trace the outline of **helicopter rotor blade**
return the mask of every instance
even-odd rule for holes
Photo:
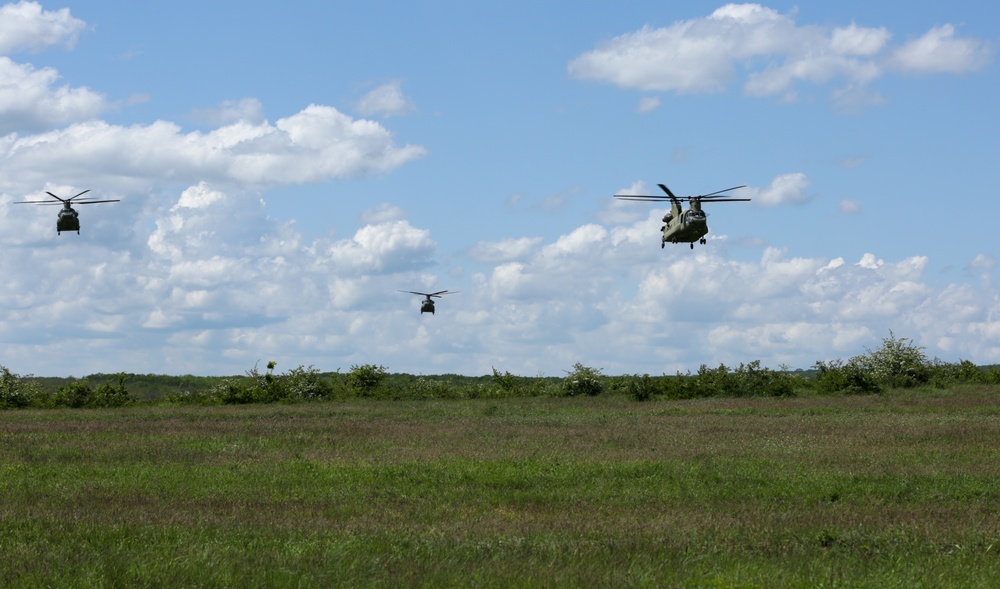
[[[107,200],[87,200],[75,201],[71,204],[92,204],[101,203],[116,202],[120,202],[120,199],[109,199]]]
[[[73,196],[66,200],[72,200],[88,192],[90,192],[90,189],[87,189]]]
[[[70,199],[64,199],[50,192],[46,191],[46,193],[53,197],[62,202],[65,202]]]
[[[623,200],[650,201],[668,201],[672,199],[666,196],[658,195],[617,195],[617,194],[613,197]]]
[[[710,198],[715,195],[719,195],[722,193],[737,189],[746,187],[746,185],[741,185],[717,191],[706,195],[702,195],[698,198]]]
[[[668,187],[664,184],[661,183],[657,185],[672,199],[677,198]]]
[[[426,297],[429,299],[432,297],[439,298],[446,294],[455,294],[461,291],[453,291],[445,290],[439,291],[432,293],[427,293],[415,291],[402,290],[396,289],[400,292],[413,294]]]

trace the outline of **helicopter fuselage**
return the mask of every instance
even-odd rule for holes
[[[695,202],[686,210],[682,210],[678,203],[673,203],[671,212],[663,218],[664,224],[662,228],[661,248],[667,243],[691,243],[700,242],[704,243],[704,236],[708,234],[708,228],[706,214]]]
[[[421,302],[421,314],[426,312],[430,312],[431,314],[435,314],[435,306],[433,301],[428,298]]]
[[[64,231],[75,231],[79,234],[80,228],[80,224],[77,211],[67,204],[59,211],[57,219],[57,235]]]

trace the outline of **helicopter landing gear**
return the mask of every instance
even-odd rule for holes
[[[694,244],[692,241],[690,244],[690,249],[694,250]]]
[[[665,242],[661,241],[661,248],[662,250],[665,246]]]

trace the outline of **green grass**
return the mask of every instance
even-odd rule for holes
[[[1000,397],[995,387],[965,387],[948,391],[914,391],[877,397],[726,399],[638,403],[619,397],[428,401],[357,400],[283,406],[189,407],[151,406],[98,410],[6,411],[0,417],[0,587],[230,586],[251,587],[356,586],[571,587],[583,586],[826,587],[991,587],[1000,576],[1000,459]]]

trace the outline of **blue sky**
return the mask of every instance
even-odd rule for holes
[[[993,363],[1000,357],[995,218],[1000,117],[996,117],[998,10],[988,2],[910,3],[904,10],[874,3],[762,4],[611,2],[295,2],[246,8],[246,2],[82,2],[63,4],[23,2],[0,5],[0,235],[4,248],[0,363],[17,373],[81,376],[95,372],[240,374],[258,362],[332,370],[373,362],[394,372],[488,374],[492,368],[524,375],[560,375],[578,362],[612,373],[666,373],[759,360],[766,366],[800,368],[865,352],[890,334],[913,339],[931,358]],[[661,181],[680,194],[700,194],[742,184],[753,202],[708,204],[710,234],[707,246],[659,248],[660,205],[614,201],[615,192],[652,193]],[[120,203],[81,208],[82,233],[55,236],[55,209],[10,203],[89,189],[98,198],[120,198]],[[418,299],[399,290],[461,290],[439,301],[437,315],[420,315]]]

